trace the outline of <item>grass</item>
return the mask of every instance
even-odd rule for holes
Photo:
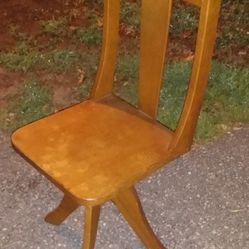
[[[135,29],[134,30],[138,31],[140,27],[140,5],[141,5],[140,1],[130,2],[124,0],[122,1],[121,2],[121,21],[127,25],[131,26]]]
[[[16,25],[9,25],[9,32],[13,38],[19,41],[25,41],[29,39],[28,34],[24,33],[20,31],[20,26]]]
[[[53,49],[43,52],[29,46],[25,43],[22,43],[12,51],[4,52],[0,52],[0,65],[6,68],[11,71],[15,71],[28,72],[45,70],[51,73],[63,73],[68,72],[74,70],[84,64],[86,55],[88,57],[88,53],[80,53],[79,50],[66,48],[62,49]],[[94,52],[93,55],[94,58]]]
[[[171,20],[170,32],[176,34],[186,31],[195,31],[197,27],[197,12],[195,8],[189,7],[180,8],[174,7],[173,10]]]
[[[48,88],[44,86],[42,82],[32,79],[34,80],[29,80],[25,81],[20,89],[21,94],[18,96],[16,96],[8,110],[4,112],[0,111],[0,118],[2,126],[5,130],[12,131],[19,127],[38,119],[49,114],[52,110],[51,101],[51,94]],[[3,113],[1,117],[1,112]]]
[[[212,65],[212,69],[210,73],[208,86],[206,91],[205,98],[198,124],[196,134],[196,141],[201,142],[208,141],[236,124],[249,122],[249,68],[239,68],[234,66],[228,65],[213,61]],[[166,67],[161,92],[158,120],[174,130],[177,124],[183,104],[187,88],[187,84],[191,69],[191,63],[187,62],[170,62]],[[136,105],[137,101],[137,96],[136,92],[137,88],[137,66],[138,60],[136,55],[124,54],[120,61],[117,68],[116,77],[122,90],[119,89],[119,94],[131,103]]]
[[[249,122],[249,91],[246,89],[249,89],[249,69],[245,68],[238,68],[213,61],[212,70],[210,74],[209,81],[202,110],[198,123],[196,134],[196,141],[206,141],[216,136],[224,130],[238,123],[243,122],[241,123]],[[161,101],[159,113],[159,120],[169,126],[170,128],[175,129],[180,113],[187,87],[187,80],[190,73],[191,65],[190,63],[183,62],[177,63],[169,64],[165,73],[165,77],[161,94]]]
[[[135,54],[131,55],[127,53],[123,54],[118,55],[118,61],[115,76],[117,84],[116,85],[115,89],[115,93],[134,105],[137,105],[137,93],[136,95],[138,76],[138,54]]]
[[[249,7],[249,1],[239,1],[224,0],[222,6],[222,29],[220,34],[217,40],[217,44],[218,48],[244,46],[249,43],[249,29],[248,31],[249,15],[248,9]],[[230,8],[227,7],[230,6]]]
[[[45,21],[41,21],[40,23],[42,27],[42,31],[49,34],[56,35],[56,36],[64,34],[66,25],[66,21],[65,18],[63,18],[56,20],[54,19]]]
[[[19,26],[10,25],[9,31],[19,44],[12,49],[0,51],[0,67],[17,72],[28,73],[33,76],[38,72],[58,74],[76,74],[80,71],[83,76],[81,85],[75,88],[77,98],[81,99],[87,97],[95,75],[98,58],[98,49],[101,42],[102,28],[102,18],[98,9],[103,2],[98,0],[93,1],[85,0],[85,3],[98,8],[87,12],[85,18],[87,26],[77,27],[71,30],[70,19],[66,17],[40,22],[41,33],[52,39],[53,43],[43,48],[39,48],[36,43],[31,41],[32,37],[22,32]],[[233,125],[249,122],[249,69],[237,67],[214,61],[209,79],[209,84],[206,92],[205,99],[199,120],[196,135],[196,141],[208,141]],[[42,81],[36,80],[25,80],[21,85],[20,94],[9,101],[9,109],[0,111],[0,129],[13,129],[50,113],[53,109],[52,94]],[[191,69],[191,63],[183,62],[171,63],[167,65],[163,80],[158,120],[175,130],[187,88],[188,77]],[[234,50],[234,48],[239,50],[249,43],[247,25],[249,19],[249,15],[246,11],[246,4],[241,1],[224,0],[222,4],[221,28],[217,43],[217,48]],[[125,49],[120,52],[115,75],[115,92],[133,104],[137,105],[138,59],[138,54]],[[176,0],[172,16],[170,32],[174,36],[179,38],[186,32],[194,33],[197,27],[197,13],[195,9],[181,5]],[[140,1],[127,1],[121,0],[121,22],[127,30],[133,30],[138,34],[140,26]],[[65,41],[70,43],[70,48],[56,44]],[[82,46],[85,50],[77,48]]]
[[[21,43],[20,45],[15,48],[11,51],[7,51],[7,52],[4,51],[0,52],[0,65],[12,71],[21,71],[25,72],[35,67],[35,66],[41,58],[42,56],[38,54],[35,50],[29,48],[25,43]]]
[[[196,135],[197,142],[203,141],[207,141],[216,136],[224,130],[232,126],[237,123],[242,123],[249,122],[249,84],[248,80],[249,76],[249,69],[232,66],[213,61],[212,70],[209,77],[209,82],[201,114],[199,120]],[[175,129],[181,110],[187,88],[188,79],[191,69],[191,63],[187,62],[171,62],[166,67],[162,87],[158,120],[172,129]],[[6,112],[0,111],[0,119],[6,119],[8,124],[9,129],[13,129],[48,114],[53,109],[51,105],[51,95],[48,89],[40,82],[36,80],[25,81],[21,90],[22,94],[17,98],[9,111],[12,117],[6,117]],[[120,54],[115,77],[115,81],[118,83],[116,87],[116,92],[131,103],[137,105],[137,96],[136,92],[137,88],[138,72],[138,58],[137,54],[126,54]],[[85,79],[83,83],[77,90],[81,99],[87,97],[95,74],[96,68],[97,57],[89,53],[81,61],[81,66],[86,69]],[[53,61],[53,70],[57,72],[56,65],[61,61],[60,56]],[[68,67],[62,64],[62,68]],[[63,55],[62,58],[68,58]]]
[[[102,29],[99,27],[95,25],[91,25],[90,27],[86,27],[78,29],[76,33],[76,36],[79,41],[88,45],[97,45],[101,43],[102,39]]]

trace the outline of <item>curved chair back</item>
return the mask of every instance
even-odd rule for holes
[[[153,119],[156,119],[160,94],[162,78],[165,62],[165,57],[168,39],[170,20],[172,5],[172,0],[142,0],[140,58],[139,83],[139,104],[138,108]],[[220,0],[186,0],[184,1],[200,9],[200,14],[197,39],[195,53],[189,85],[184,105],[170,148],[182,153],[188,150],[191,146],[204,94],[208,79],[208,74],[210,67],[214,44],[216,36],[216,30],[220,6]],[[119,35],[119,18],[120,0],[105,0],[104,17],[104,31],[102,53],[97,75],[91,96],[94,98],[101,98],[111,93],[113,89],[113,83]]]

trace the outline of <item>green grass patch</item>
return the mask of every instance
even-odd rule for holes
[[[130,54],[126,53],[124,54],[120,54],[118,57],[117,66],[115,76],[116,83],[115,85],[114,92],[121,97],[130,103],[134,105],[137,105],[137,93],[138,71],[138,53]]]
[[[137,32],[140,28],[140,5],[141,5],[140,1],[130,2],[124,0],[122,1],[121,2],[121,21],[127,25],[132,26]]]
[[[21,91],[21,95],[12,100],[12,103],[8,111],[8,116],[7,113],[3,113],[4,117],[4,128],[10,131],[12,131],[15,129],[31,122],[47,115],[52,112],[51,99],[51,94],[48,88],[44,86],[44,84],[39,81],[35,80],[26,80],[20,90]]]
[[[186,31],[195,31],[197,27],[197,11],[196,9],[192,7],[188,7],[184,6],[185,7],[174,7],[173,10],[171,18],[170,32],[173,33],[178,33],[176,34]]]
[[[32,49],[24,43],[21,43],[21,44],[11,51],[5,52],[6,51],[0,52],[0,65],[12,71],[21,71],[25,72],[30,70],[36,66],[41,60],[43,55],[37,52],[36,50]]]
[[[199,142],[209,140],[221,133],[226,129],[237,123],[245,123],[249,121],[249,69],[245,68],[238,68],[213,61],[212,70],[209,77],[209,84],[205,95],[205,99],[199,120],[195,139]],[[24,81],[23,88],[20,90],[22,94],[14,100],[8,113],[2,109],[0,112],[1,128],[6,127],[12,130],[16,128],[46,115],[50,113],[52,109],[51,102],[51,93],[41,82],[34,80]],[[176,126],[183,104],[187,88],[187,84],[191,69],[191,63],[185,62],[179,63],[169,63],[166,68],[163,81],[158,119],[169,127],[174,130]],[[127,100],[136,105],[137,101],[137,73],[138,57],[134,55],[125,54],[120,56],[120,61],[117,68],[116,75],[116,80],[118,84],[116,92]],[[91,63],[93,68],[87,72],[85,80],[78,90],[81,98],[85,98],[89,92],[95,74],[97,57],[94,57]],[[84,61],[89,63],[89,57]]]
[[[171,63],[166,65],[166,69],[164,75],[161,92],[160,99],[159,114],[158,118],[162,123],[167,124],[168,128],[175,129],[182,107],[185,95],[187,88],[187,84],[188,80],[191,70],[191,63]]]
[[[249,6],[249,1],[240,1],[224,0],[222,4],[221,17],[221,31],[217,40],[217,46],[218,48],[242,46],[246,46],[249,42],[248,24],[249,22],[249,14],[248,10]]]
[[[49,34],[56,35],[56,36],[66,34],[66,25],[67,23],[65,18],[63,18],[56,20],[54,19],[45,21],[41,21],[40,23],[42,28],[42,31]]]
[[[33,71],[45,70],[51,73],[61,73],[74,71],[83,64],[85,65],[86,59],[92,57],[96,58],[96,52],[94,52],[89,56],[89,52],[83,53],[77,50],[73,49],[54,49],[43,52],[31,47],[24,43],[20,45],[13,50],[8,52],[0,52],[0,66],[8,69],[12,71],[32,72]]]
[[[197,141],[202,141],[209,140],[220,133],[225,129],[237,123],[244,123],[249,121],[249,80],[249,69],[245,68],[238,68],[231,66],[222,64],[214,61],[212,65],[212,70],[210,74],[208,86],[205,96],[205,100],[203,105],[202,110],[198,123],[196,134]],[[169,64],[165,73],[165,78],[161,94],[161,101],[159,113],[159,120],[169,126],[170,128],[175,129],[183,103],[185,94],[187,89],[187,80],[190,73],[191,66],[190,63],[172,63],[174,64]]]
[[[249,120],[249,69],[245,68],[239,68],[213,61],[208,84],[202,109],[199,119],[195,138],[198,142],[207,141],[222,133],[226,129],[231,127],[237,123],[247,123]],[[181,112],[184,101],[191,69],[191,63],[187,62],[174,63],[172,62],[167,64],[162,85],[159,111],[158,120],[174,130],[175,129]],[[138,60],[137,55],[124,54],[120,56],[120,62],[118,63],[116,75],[118,85],[116,91],[122,97],[131,103],[137,105],[137,82]]]
[[[102,29],[96,25],[91,25],[90,27],[86,27],[78,29],[76,32],[76,36],[79,41],[88,45],[97,45],[101,43],[102,39]]]

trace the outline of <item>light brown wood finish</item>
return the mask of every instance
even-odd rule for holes
[[[70,214],[80,206],[78,203],[67,195],[64,195],[64,196],[61,202],[58,207],[48,214],[47,215],[45,219],[45,221],[49,223],[54,225],[58,225],[62,223]]]
[[[59,224],[80,205],[86,206],[85,219],[84,242],[83,249],[93,249],[96,236],[100,209],[101,205],[107,201],[112,200],[147,247],[153,249],[163,248],[162,244],[157,240],[144,215],[134,187],[137,182],[175,158],[189,150],[193,140],[194,132],[199,114],[208,76],[216,33],[216,29],[220,4],[220,0],[187,0],[200,7],[200,19],[196,50],[188,92],[179,122],[174,132],[157,122],[156,118],[169,28],[169,22],[172,4],[171,0],[142,0],[141,52],[140,57],[139,90],[139,109],[134,107],[112,94],[115,61],[117,50],[119,18],[119,0],[105,0],[104,37],[100,65],[90,99],[81,103],[25,126],[13,133],[12,138],[13,145],[27,158],[33,163],[35,167],[64,192],[65,196],[60,205],[46,217],[46,221],[55,224]]]
[[[157,0],[155,5],[155,0],[147,0],[142,2],[142,10],[141,33],[140,65],[139,82],[139,107],[144,113],[148,114],[151,118],[156,118],[160,93],[161,84],[164,66],[165,64],[164,62],[167,44],[170,20],[171,12],[172,0]]]
[[[144,243],[148,249],[163,249],[165,248],[157,238],[150,226],[145,216],[139,199],[135,189],[133,187],[128,189],[122,190],[113,198],[113,201],[128,222],[139,237]]]
[[[114,76],[115,67],[117,51],[119,36],[118,37],[119,29],[119,18],[120,0],[104,0],[104,21],[103,42],[100,63],[98,69],[97,75],[92,92],[92,98],[100,98],[111,93],[112,92]]]
[[[95,206],[93,207],[86,207],[85,210],[85,223],[84,230],[83,245],[83,249],[92,249],[94,248],[97,232],[98,224],[100,213],[100,206]]]
[[[183,110],[172,142],[171,147],[181,152],[183,152],[190,149],[192,142],[204,95],[206,86],[208,81],[208,76],[211,64],[211,60],[216,36],[216,30],[219,12],[220,10],[220,0],[211,0],[207,1],[203,1],[201,8],[197,42],[191,77],[188,91]]]
[[[124,186],[130,186],[154,170],[155,165],[159,162],[165,162],[165,156],[168,156],[168,150],[172,137],[173,133],[169,130],[149,118],[117,97],[109,96],[98,101],[88,100],[67,109],[28,125],[15,132],[12,137],[16,147],[20,150],[25,152],[25,154],[44,174],[53,179],[56,184],[65,192],[73,196],[83,205],[98,205],[110,199],[118,190]]]

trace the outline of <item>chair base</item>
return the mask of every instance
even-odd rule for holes
[[[138,196],[134,187],[118,192],[112,200],[127,221],[141,240],[145,245],[147,249],[166,249],[162,244],[157,238],[149,224],[145,216]],[[85,221],[84,230],[83,245],[82,249],[94,249],[97,232],[98,223],[99,219],[101,206],[97,205],[98,206],[87,206],[85,209]],[[58,207],[51,212],[46,216],[45,221],[49,223],[54,225],[58,225],[62,223],[73,211],[77,209],[80,205],[71,198],[69,196],[65,195]]]
[[[146,218],[144,213],[138,196],[134,187],[127,189],[119,192],[115,198],[113,200],[114,203],[118,208],[122,214],[136,233],[138,236],[148,249],[165,249],[165,248],[162,244],[157,238],[149,224]]]

